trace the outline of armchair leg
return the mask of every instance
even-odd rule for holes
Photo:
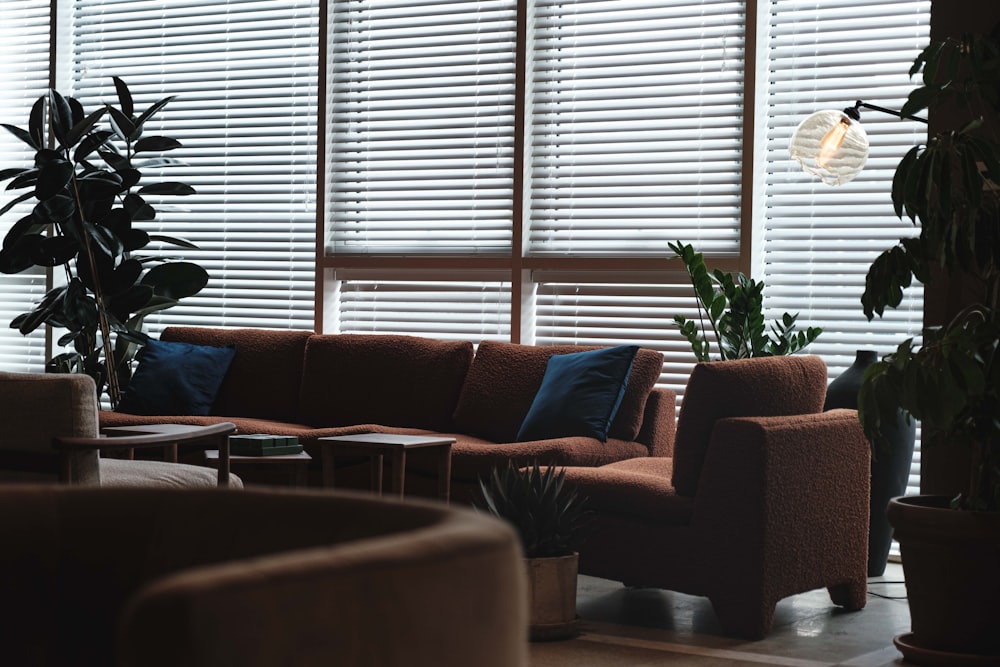
[[[737,596],[725,596],[721,597],[709,597],[724,634],[731,636],[754,640],[764,638],[772,629],[776,605],[776,601],[767,601],[762,599],[752,600],[747,597]]]
[[[862,579],[859,581],[854,581],[828,587],[829,594],[833,603],[848,610],[854,611],[859,610],[865,607],[867,600],[867,579]]]

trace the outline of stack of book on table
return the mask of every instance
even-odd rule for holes
[[[229,436],[230,454],[240,456],[271,456],[297,454],[303,452],[303,447],[296,436],[289,436],[258,434]]]

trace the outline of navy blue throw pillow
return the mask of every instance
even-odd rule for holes
[[[235,346],[220,347],[204,346],[178,342],[167,342],[150,339],[137,356],[139,364],[128,385],[117,408],[118,412],[147,416],[166,415],[203,416],[208,415],[226,373],[236,353]]]
[[[617,412],[623,397],[631,368],[639,347],[634,344],[575,353],[554,355],[548,359],[545,375],[518,433],[517,441],[525,441],[574,436],[587,436],[606,442],[608,429]]]

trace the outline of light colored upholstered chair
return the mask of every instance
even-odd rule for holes
[[[119,667],[328,667],[335,664],[356,667],[519,667],[527,665],[527,584],[518,538],[508,524],[473,511],[437,503],[393,500],[319,490],[253,489],[115,489],[53,485],[0,485],[0,619],[0,663],[17,667],[115,665]]]
[[[656,587],[709,597],[724,633],[757,639],[771,631],[776,604],[781,598],[818,588],[828,588],[834,603],[854,611],[866,604],[870,450],[854,410],[822,412],[826,388],[826,365],[816,356],[791,356],[697,364],[690,378],[679,414],[673,456],[637,458],[595,468],[567,468],[566,484],[575,484],[594,512],[593,531],[580,550],[579,572],[628,584]]]
[[[228,435],[236,429],[230,422],[207,427],[192,427],[180,433],[139,435],[120,438],[98,437],[98,402],[94,380],[83,374],[0,373],[0,403],[3,407],[4,418],[0,430],[0,482],[25,482],[53,481],[102,486],[204,486],[225,485],[242,486],[241,479],[228,473],[228,455],[220,464],[218,472],[210,468],[166,461],[136,460],[100,456],[101,452],[146,448],[175,450],[178,442],[205,442],[207,446],[228,453]]]

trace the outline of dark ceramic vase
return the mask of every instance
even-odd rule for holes
[[[874,451],[871,467],[871,489],[868,576],[880,576],[884,573],[892,540],[892,528],[886,516],[886,509],[891,498],[902,495],[906,488],[912,462],[915,440],[915,423],[912,419],[908,422],[901,411],[895,423],[884,431],[890,446],[884,450]],[[824,409],[846,408],[857,409],[857,396],[866,368],[878,360],[877,352],[870,350],[858,350],[854,363],[833,381],[828,388]]]

